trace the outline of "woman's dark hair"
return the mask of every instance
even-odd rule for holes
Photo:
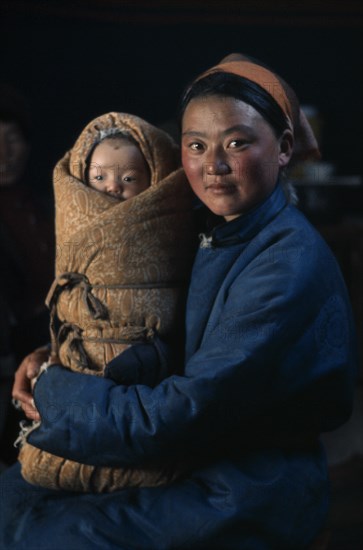
[[[187,106],[191,100],[198,97],[219,96],[233,97],[250,105],[269,123],[277,137],[281,136],[284,130],[289,128],[287,119],[281,108],[272,96],[265,91],[261,86],[241,76],[230,73],[220,71],[216,71],[194,82],[186,90],[182,97],[179,108],[180,118],[180,122]]]

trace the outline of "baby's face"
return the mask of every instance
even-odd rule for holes
[[[129,199],[139,194],[150,186],[150,178],[147,164],[141,152],[137,146],[125,139],[119,139],[106,139],[96,146],[92,154],[89,167],[88,178],[88,185],[97,190],[108,194],[122,201]]]

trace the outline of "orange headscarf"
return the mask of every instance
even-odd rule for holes
[[[314,159],[320,159],[320,154],[317,142],[311,127],[305,115],[301,109],[296,94],[288,84],[278,75],[270,70],[241,54],[230,54],[217,65],[202,73],[196,80],[199,80],[215,72],[222,72],[231,73],[245,78],[257,84],[267,92],[278,104],[284,113],[295,138],[294,153],[294,157],[299,160]]]

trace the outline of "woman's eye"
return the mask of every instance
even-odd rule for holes
[[[191,142],[188,147],[192,150],[195,151],[199,151],[203,150],[203,147],[201,143],[197,142]]]
[[[229,144],[229,147],[233,148],[237,148],[241,147],[246,144],[246,141],[242,139],[234,139],[236,140],[232,140]]]

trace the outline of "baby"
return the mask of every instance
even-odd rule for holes
[[[89,374],[105,375],[122,384],[142,383],[153,387],[170,373],[165,355],[166,344],[178,340],[182,307],[193,256],[195,239],[192,218],[192,194],[183,170],[178,168],[179,156],[175,144],[167,134],[135,116],[119,113],[109,113],[96,119],[86,126],[72,149],[58,164],[54,173],[57,254],[56,261],[56,278],[46,299],[51,313],[51,331],[52,357],[66,367]],[[29,482],[47,487],[78,491],[111,491],[126,486],[153,486],[169,482],[178,475],[177,469],[165,464],[136,469],[97,468],[56,457],[24,443],[19,455],[23,477]]]
[[[119,200],[127,200],[139,194],[150,186],[150,171],[145,159],[136,141],[132,139],[130,135],[118,131],[107,135],[96,145],[91,153],[86,174],[88,186],[105,193]]]
[[[95,145],[86,162],[86,183],[94,189],[122,201],[130,199],[141,193],[150,186],[150,170],[142,153],[137,143],[128,133],[120,131],[112,127],[109,132],[103,131],[100,135],[100,141]],[[108,363],[104,370],[104,375],[111,378],[116,382],[124,384],[141,383],[152,386],[167,375],[167,362],[178,359],[172,356],[172,349],[156,335],[153,340],[153,346],[139,346],[123,353],[122,357],[118,355]]]

